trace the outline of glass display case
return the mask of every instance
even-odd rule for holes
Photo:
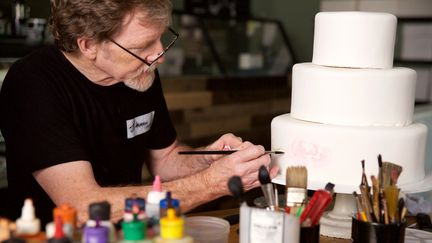
[[[181,35],[175,45],[166,53],[164,65],[160,66],[159,70],[162,76],[197,75],[217,77],[273,76],[286,76],[296,61],[295,56],[289,43],[288,38],[280,22],[274,20],[253,18],[241,19],[235,18],[197,15],[180,11],[173,11],[172,27]]]

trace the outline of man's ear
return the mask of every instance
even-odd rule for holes
[[[77,40],[77,44],[82,54],[83,55],[88,58],[94,60],[96,57],[99,45],[98,44],[95,40],[83,37],[78,37]]]

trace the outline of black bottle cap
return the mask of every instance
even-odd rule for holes
[[[108,201],[101,201],[103,202],[98,202],[90,204],[89,209],[89,218],[92,220],[100,220],[105,221],[110,220],[110,216],[111,212],[110,213],[111,207]]]

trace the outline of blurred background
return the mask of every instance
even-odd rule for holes
[[[397,40],[395,54],[395,66],[411,67],[417,71],[418,77],[416,95],[416,104],[421,111],[429,111],[428,105],[432,98],[432,0],[309,0],[305,1],[295,0],[176,0],[172,2],[174,7],[172,28],[180,34],[178,41],[166,54],[166,63],[159,68],[169,110],[181,141],[194,146],[206,145],[224,133],[232,132],[256,144],[261,144],[270,150],[270,124],[273,117],[290,111],[291,69],[294,63],[312,61],[314,17],[318,11],[375,11],[392,13],[398,17]],[[42,46],[52,44],[52,39],[47,26],[50,10],[50,0],[0,0],[0,85],[10,65],[19,58]],[[0,187],[6,187],[4,157],[5,149],[0,135]],[[429,116],[421,116],[425,123],[431,122]],[[144,169],[145,178],[150,179],[148,172]]]

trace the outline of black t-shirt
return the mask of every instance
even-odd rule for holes
[[[176,135],[174,128],[170,121],[158,74],[151,88],[144,92],[139,92],[127,87],[122,83],[109,86],[100,86],[90,81],[71,64],[56,47],[50,46],[41,49],[18,61],[11,67],[4,81],[0,94],[0,127],[6,143],[6,152],[9,199],[12,207],[8,211],[12,217],[18,217],[25,198],[30,197],[34,199],[37,214],[44,223],[52,219],[53,203],[32,176],[32,172],[55,165],[72,161],[83,160],[90,160],[96,180],[100,186],[120,185],[140,183],[142,167],[145,161],[148,149],[159,149],[167,147],[174,142]]]

